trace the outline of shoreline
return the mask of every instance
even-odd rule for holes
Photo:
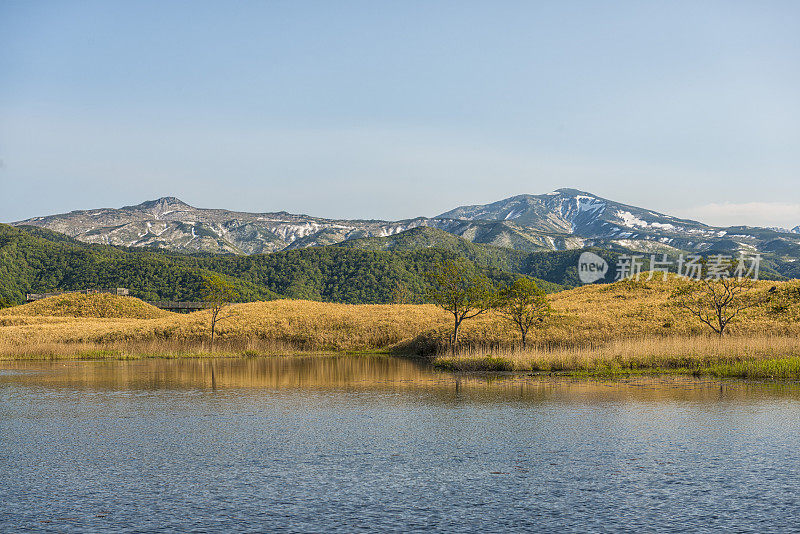
[[[459,357],[447,356],[427,356],[388,349],[346,350],[319,350],[297,349],[266,351],[220,349],[212,352],[198,348],[176,351],[134,351],[111,347],[65,354],[14,355],[0,354],[0,368],[6,362],[56,362],[83,361],[87,362],[118,361],[203,359],[292,358],[321,357],[384,357],[406,359],[429,365],[432,370],[465,376],[512,376],[537,378],[620,379],[643,377],[685,376],[721,379],[740,379],[777,382],[800,382],[800,355],[775,355],[766,358],[744,357],[733,359],[708,357],[696,360],[695,365],[622,365],[618,362],[597,361],[578,366],[546,369],[534,368],[515,368],[514,363],[507,358],[488,356]]]
[[[105,349],[93,349],[68,353],[64,353],[12,355],[0,353],[0,365],[4,362],[39,361],[132,361],[154,359],[170,360],[193,359],[236,359],[272,357],[281,358],[308,357],[369,356],[401,356],[386,349],[362,350],[322,350],[295,349],[272,351],[236,350],[221,350],[209,351],[199,350],[177,351],[140,351],[132,352],[124,349],[109,348]]]
[[[795,372],[787,376],[777,376],[769,372],[761,373],[756,372],[759,366],[752,366],[749,371],[739,370],[743,368],[721,364],[716,366],[697,368],[666,368],[658,367],[631,369],[614,369],[604,368],[551,371],[510,371],[494,370],[489,367],[482,369],[462,370],[438,366],[434,366],[435,370],[468,376],[522,376],[534,378],[546,378],[600,379],[616,380],[632,378],[685,377],[720,379],[729,379],[763,381],[781,383],[800,383],[800,372]],[[769,363],[788,361],[794,358],[776,358]],[[755,363],[751,361],[743,361],[745,365]]]

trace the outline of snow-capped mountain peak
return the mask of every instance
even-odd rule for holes
[[[676,232],[686,225],[698,230],[705,226],[693,221],[680,221],[672,217],[655,212],[614,202],[577,189],[560,189],[543,195],[521,195],[487,205],[465,206],[446,212],[438,217],[471,220],[511,220],[542,231],[559,231],[583,237],[613,237],[624,234],[628,237],[632,237],[638,232],[654,230]]]
[[[185,213],[192,211],[194,208],[179,199],[175,197],[162,197],[155,200],[147,201],[135,206],[127,207],[122,209],[138,210],[151,215],[157,220],[161,219],[170,214],[178,212]]]
[[[692,250],[759,251],[775,252],[787,257],[800,254],[800,225],[791,231],[784,230],[776,237],[776,230],[742,227],[719,228],[612,201],[584,191],[564,188],[543,195],[518,195],[488,204],[461,206],[433,218],[420,217],[399,221],[333,220],[283,212],[252,213],[196,208],[175,197],[164,197],[117,209],[97,209],[28,219],[14,224],[40,226],[63,233],[85,242],[140,247],[148,246],[188,252],[199,251],[245,254],[260,253],[319,245],[330,245],[357,238],[391,236],[414,228],[427,226],[443,230],[473,242],[525,250],[557,250],[596,246],[651,252]]]

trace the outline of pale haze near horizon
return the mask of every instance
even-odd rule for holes
[[[574,187],[617,201],[709,223],[792,227],[800,224],[800,4],[793,2],[498,2],[340,2],[249,2],[232,4],[205,2],[5,2],[0,4],[0,222],[74,210],[129,205],[162,196],[176,196],[195,206],[259,212],[284,210],[324,217],[397,219],[435,215],[460,205],[488,203],[517,194],[540,194],[562,187]]]

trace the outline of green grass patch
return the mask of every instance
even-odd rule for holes
[[[750,359],[715,361],[709,358],[696,361],[685,359],[677,359],[655,365],[631,364],[631,362],[607,361],[599,361],[573,368],[560,365],[538,365],[531,368],[517,368],[512,361],[501,357],[486,356],[473,358],[441,357],[434,362],[435,369],[446,371],[483,373],[517,371],[517,372],[588,378],[623,378],[637,376],[678,375],[701,377],[730,378],[785,381],[800,381],[800,357],[792,356],[763,359]]]
[[[758,360],[746,360],[737,362],[712,365],[701,370],[701,374],[719,377],[778,380],[800,380],[800,357],[779,358]]]

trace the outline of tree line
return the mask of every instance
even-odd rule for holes
[[[515,326],[519,332],[522,348],[526,348],[528,335],[532,327],[543,322],[553,311],[545,292],[538,287],[536,281],[526,277],[521,277],[508,284],[497,287],[483,274],[463,260],[446,260],[437,265],[428,275],[431,283],[428,293],[429,300],[451,314],[453,319],[449,342],[453,351],[458,343],[460,329],[464,321],[475,318],[493,310]],[[697,279],[681,279],[668,298],[673,308],[686,313],[704,325],[721,338],[725,335],[731,323],[737,320],[746,310],[772,303],[774,309],[786,308],[790,302],[800,301],[800,289],[795,288],[781,293],[775,285],[765,293],[757,291],[757,280],[747,275],[729,275],[736,263],[731,260],[723,275],[712,269],[708,261],[702,259]],[[639,284],[638,280],[627,278],[622,283]]]

